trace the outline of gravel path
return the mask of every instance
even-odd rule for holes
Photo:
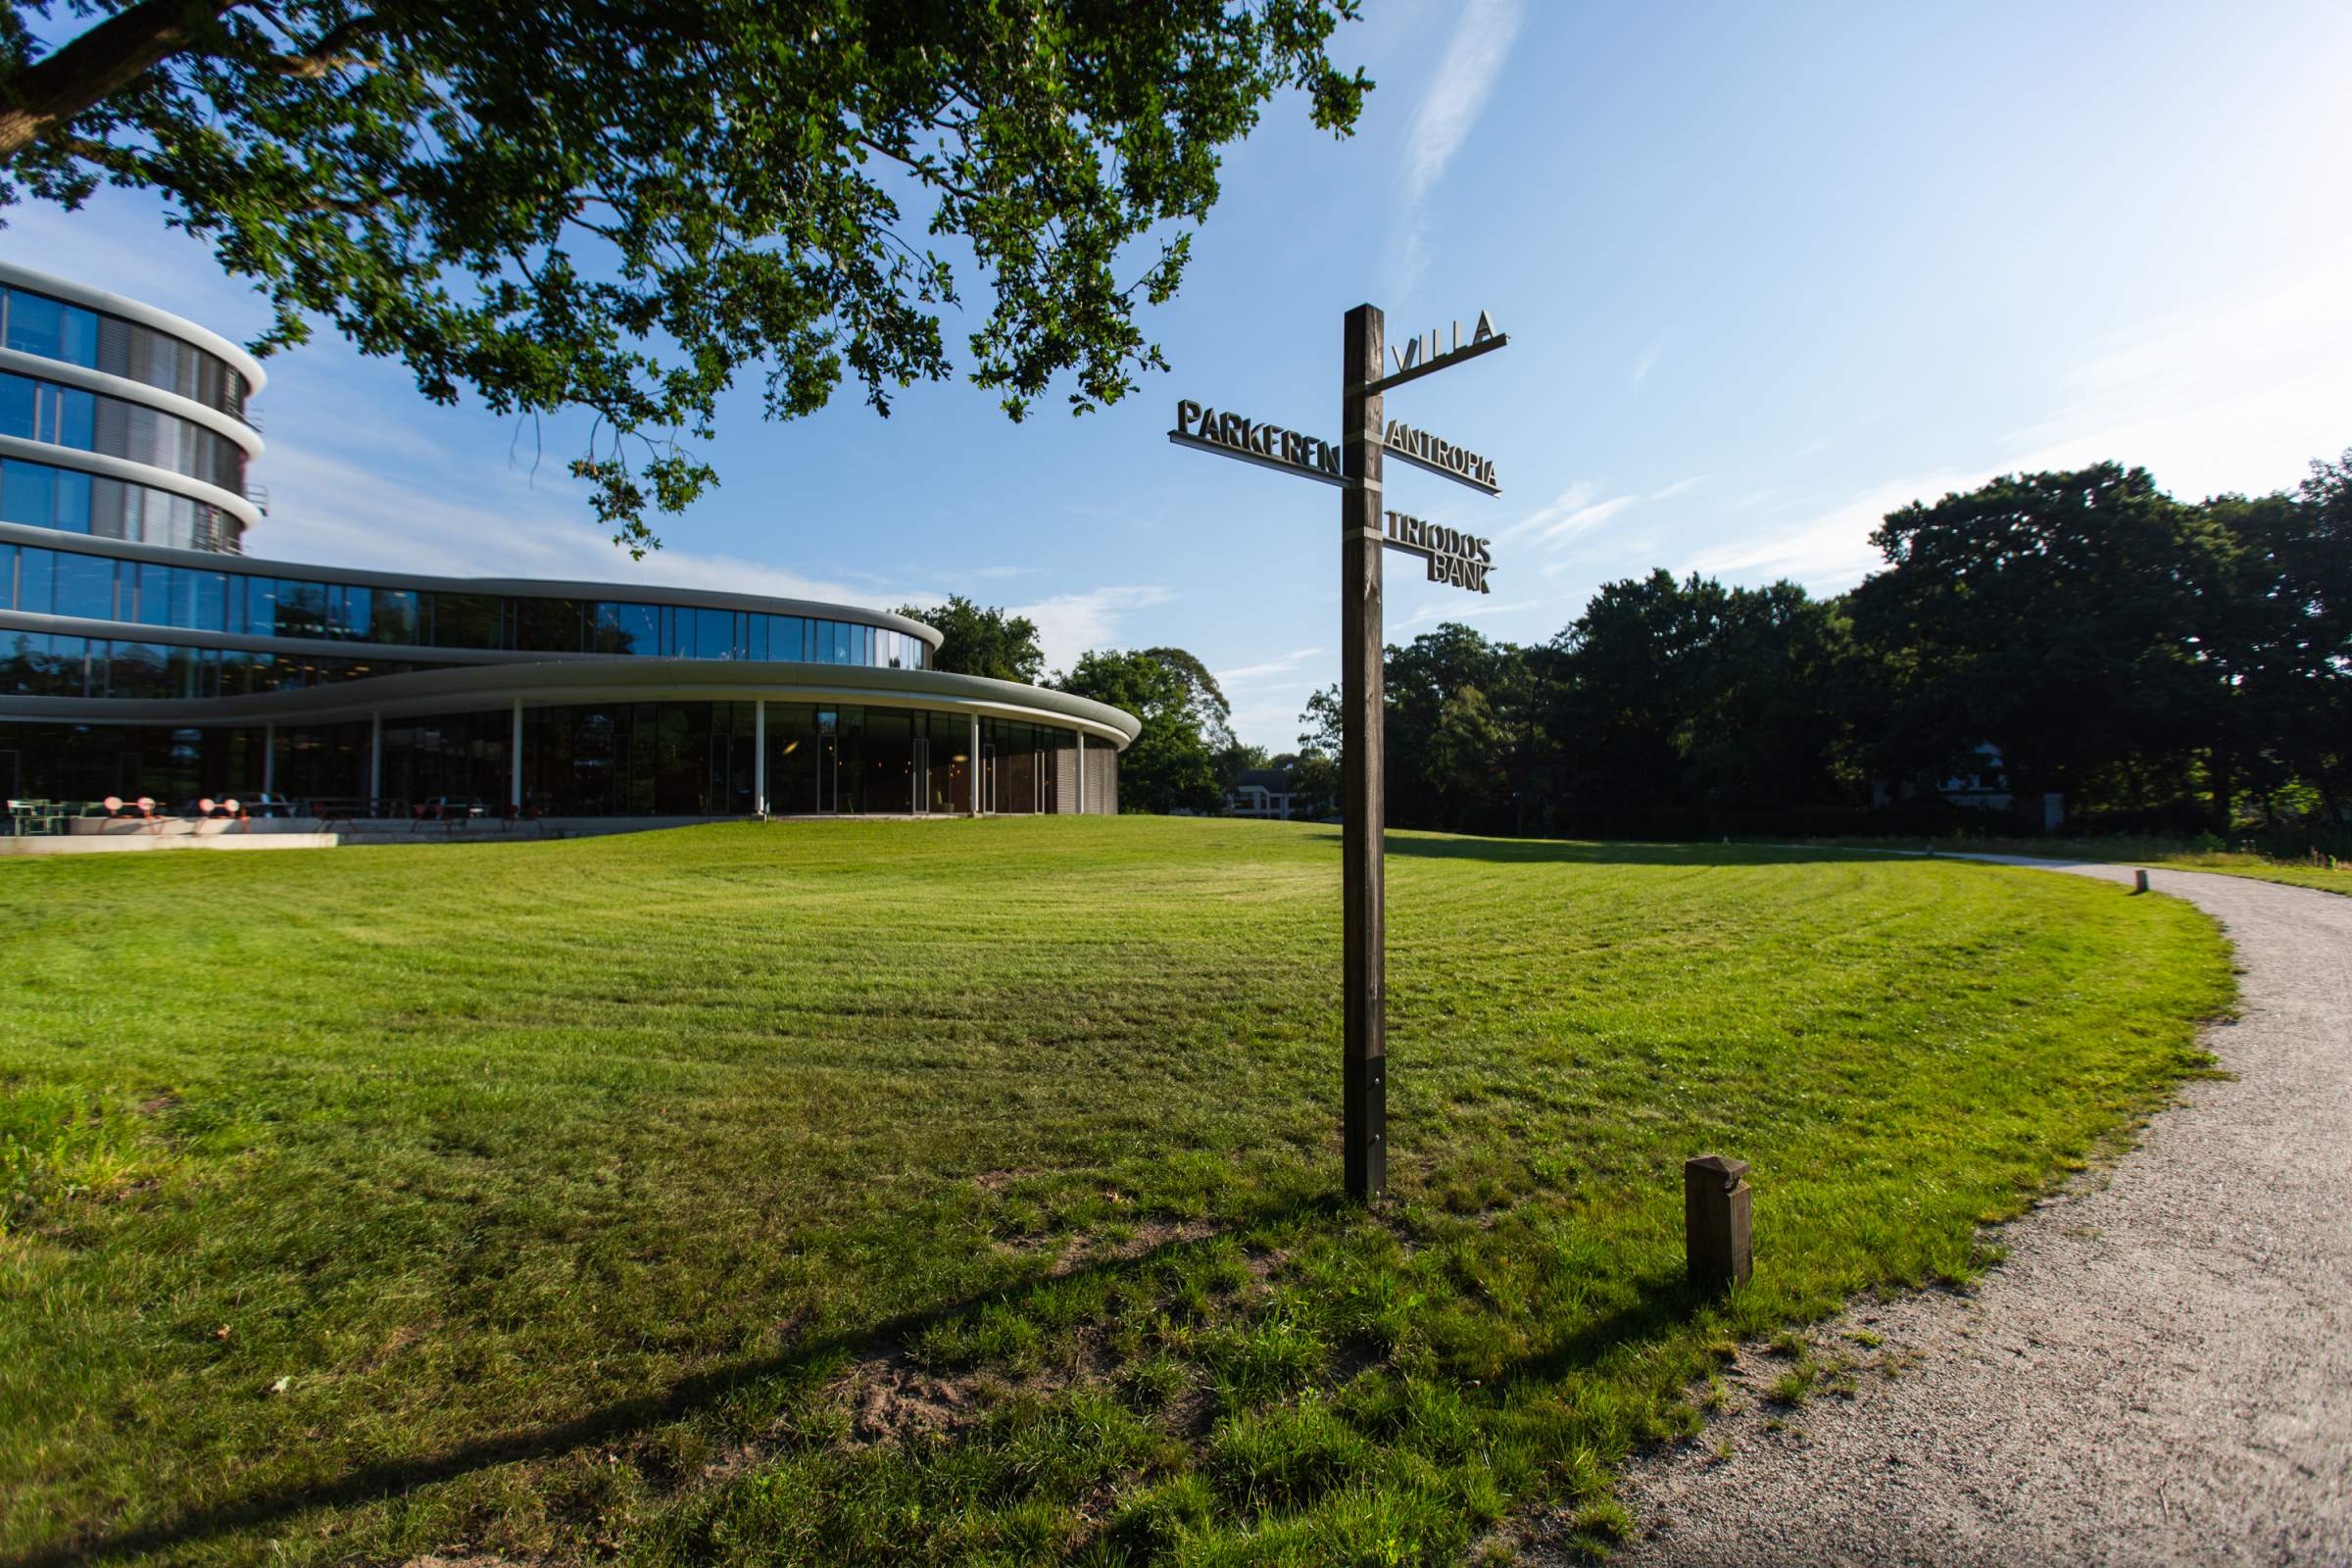
[[[1750,1352],[1728,1380],[1739,1406],[1693,1442],[1637,1462],[1622,1492],[1636,1534],[1612,1562],[1650,1568],[1832,1564],[2352,1564],[2352,898],[2223,875],[2155,871],[2153,889],[2193,902],[2226,925],[2242,970],[2241,1021],[2210,1032],[2208,1043],[2234,1080],[2194,1082],[2113,1170],[2076,1185],[2004,1232],[2009,1257],[1968,1298],[1938,1292],[1863,1307],[1815,1334],[1816,1354],[1852,1390],[1777,1412],[1758,1396],[1788,1363]],[[2129,882],[2132,868],[1985,857]]]

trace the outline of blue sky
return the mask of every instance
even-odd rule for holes
[[[536,465],[532,432],[477,409],[427,406],[402,371],[327,339],[272,361],[259,480],[273,506],[251,554],[441,571],[715,584],[886,606],[960,592],[1032,614],[1057,666],[1091,646],[1183,645],[1222,675],[1244,738],[1286,749],[1308,692],[1337,677],[1337,493],[1166,443],[1181,397],[1336,437],[1341,315],[1370,299],[1399,335],[1491,311],[1511,347],[1391,395],[1389,412],[1495,458],[1500,500],[1392,464],[1391,506],[1497,539],[1491,596],[1426,585],[1392,559],[1391,640],[1455,617],[1512,641],[1552,637],[1601,582],[1657,566],[1838,592],[1873,565],[1865,535],[1885,511],[2013,469],[2119,458],[2185,496],[2284,486],[2352,440],[2352,116],[2338,67],[2352,55],[2352,6],[2311,5],[1582,6],[1547,0],[1369,0],[1336,49],[1380,81],[1356,137],[1335,144],[1286,99],[1226,162],[1224,191],[1179,299],[1147,321],[1175,368],[1112,410],[1074,419],[1052,404],[1017,427],[968,384],[913,390],[883,422],[849,393],[813,419],[766,425],[748,391],[729,403],[713,452],[723,488],[661,529],[668,548],[636,565],[608,543],[564,470],[582,427],[551,421]],[[141,200],[110,193],[76,216],[21,208],[0,236],[0,255],[148,300],[240,337],[260,328],[262,308]]]

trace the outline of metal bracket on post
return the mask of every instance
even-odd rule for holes
[[[1750,1190],[1743,1179],[1749,1168],[1748,1162],[1716,1153],[1689,1159],[1684,1166],[1687,1264],[1690,1283],[1700,1290],[1713,1291],[1748,1281],[1752,1272]]]

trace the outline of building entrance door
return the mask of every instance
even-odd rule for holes
[[[982,801],[981,808],[984,814],[995,814],[998,810],[998,784],[997,748],[994,743],[985,743],[982,748],[981,764]]]
[[[911,810],[916,814],[929,814],[930,799],[928,781],[929,761],[928,741],[927,737],[917,736],[911,741],[910,761],[910,773]]]

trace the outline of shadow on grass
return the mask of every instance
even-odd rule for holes
[[[1194,1254],[1226,1237],[1344,1210],[1341,1199],[1277,1201],[1225,1216],[1206,1236],[1168,1242],[1130,1257],[1109,1256],[1050,1277],[989,1291],[884,1321],[868,1330],[831,1335],[798,1344],[782,1353],[741,1359],[679,1379],[668,1387],[606,1405],[564,1421],[465,1444],[443,1452],[372,1463],[337,1477],[246,1496],[125,1532],[55,1544],[1,1560],[0,1568],[52,1568],[169,1550],[286,1520],[313,1510],[397,1500],[421,1489],[504,1464],[554,1458],[692,1415],[748,1384],[792,1376],[838,1358],[858,1359],[904,1349],[928,1329],[991,1304],[1021,1303],[1043,1289],[1064,1287],[1077,1278],[1132,1276],[1168,1259]]]
[[[1403,836],[1392,831],[1386,838],[1386,853],[1391,858],[1477,860],[1507,864],[1657,865],[1703,869],[1714,867],[1804,863],[1860,863],[1888,858],[1887,852],[1821,846],[1783,847],[1759,844],[1647,843],[1438,836]],[[1342,837],[1336,828],[1313,836],[1337,849]]]
[[[1589,1371],[1616,1349],[1658,1343],[1688,1323],[1698,1311],[1721,1298],[1693,1286],[1680,1272],[1634,1280],[1634,1299],[1605,1313],[1546,1348],[1508,1365],[1492,1385],[1498,1398],[1519,1388],[1548,1386],[1571,1374]]]
[[[1062,1274],[989,1291],[887,1321],[867,1331],[824,1336],[776,1354],[741,1359],[566,1420],[456,1446],[444,1452],[373,1463],[337,1477],[252,1494],[122,1534],[48,1546],[7,1560],[3,1568],[53,1568],[183,1548],[233,1534],[280,1523],[315,1510],[395,1501],[421,1490],[500,1465],[555,1459],[578,1449],[614,1441],[714,1406],[744,1385],[798,1375],[837,1360],[856,1360],[902,1350],[928,1329],[991,1304],[1019,1304],[1037,1293],[1082,1277],[1129,1277],[1171,1259],[1196,1254],[1227,1237],[1309,1218],[1337,1219],[1353,1208],[1336,1198],[1273,1202],[1227,1217],[1205,1236],[1171,1241],[1133,1256],[1103,1258]],[[1591,1368],[1618,1349],[1655,1342],[1672,1334],[1710,1298],[1676,1274],[1634,1282],[1635,1298],[1545,1349],[1509,1367],[1489,1388],[1497,1397],[1517,1387],[1539,1387]]]

